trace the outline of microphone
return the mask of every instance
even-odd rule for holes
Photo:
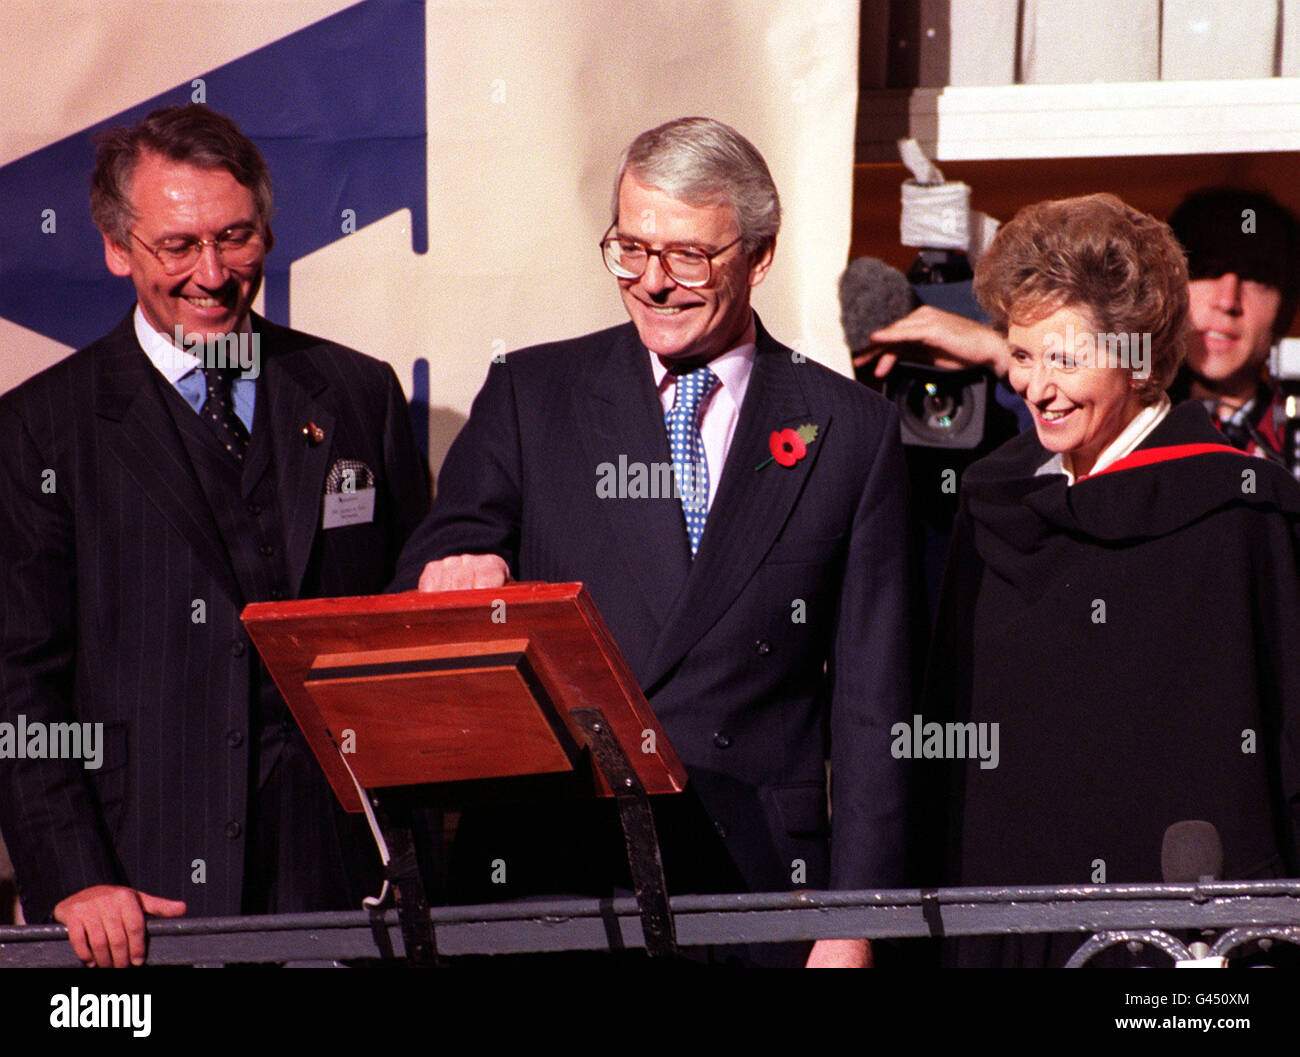
[[[1164,833],[1161,854],[1162,877],[1166,883],[1192,883],[1219,879],[1223,866],[1223,851],[1221,839],[1216,827],[1210,822],[1202,820],[1183,820],[1170,825]]]
[[[851,261],[842,275],[838,284],[842,325],[848,347],[855,353],[871,344],[870,334],[907,316],[919,303],[913,288],[901,271],[876,258],[862,257]]]
[[[1163,880],[1167,883],[1196,883],[1218,879],[1223,870],[1223,847],[1217,828],[1210,822],[1202,820],[1183,820],[1169,826],[1163,836],[1161,854],[1161,868]],[[1199,967],[1227,967],[1227,958],[1209,958],[1209,944],[1199,940],[1189,944],[1188,949],[1194,958],[1176,964]]]

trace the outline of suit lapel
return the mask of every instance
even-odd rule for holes
[[[651,653],[646,688],[659,681],[728,610],[762,562],[786,522],[814,466],[830,424],[829,415],[809,407],[789,351],[769,337],[759,324],[755,363],[723,474],[691,572],[666,621]],[[808,447],[805,457],[788,468],[772,462],[756,470],[770,455],[769,439],[772,432],[811,423],[819,427],[818,439]]]
[[[662,407],[653,379],[648,353],[635,336],[635,329],[628,323],[591,384],[575,394],[587,460],[593,471],[604,462],[617,466],[622,455],[629,464],[639,462],[646,466],[671,464]],[[630,580],[635,583],[658,622],[666,618],[685,583],[692,562],[680,504],[674,500],[607,499],[600,504]]]
[[[269,430],[270,436],[261,440],[274,457],[276,486],[286,546],[286,564],[289,580],[289,597],[298,597],[323,510],[322,499],[332,453],[336,450],[336,419],[327,378],[314,366],[306,350],[287,351],[278,347],[278,328],[254,316],[254,327],[261,329],[264,370],[258,393],[257,424]],[[245,490],[256,484],[256,466],[245,476]],[[307,434],[313,424],[323,435],[321,442],[313,442]]]
[[[132,315],[127,315],[94,363],[94,397],[96,414],[105,421],[104,433],[110,450],[146,496],[179,533],[233,600],[241,600],[241,593],[206,496],[191,465],[185,446],[165,405],[158,386],[161,381],[136,340]]]

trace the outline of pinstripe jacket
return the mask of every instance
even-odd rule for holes
[[[96,769],[77,759],[0,759],[0,827],[11,849],[26,916],[47,921],[57,901],[92,884],[126,884],[163,897],[186,899],[194,916],[239,913],[245,848],[238,836],[247,808],[251,685],[255,655],[239,620],[244,600],[213,515],[164,400],[163,383],[137,344],[130,314],[112,333],[29,380],[0,399],[0,723],[103,723],[102,757]],[[363,354],[254,318],[262,340],[256,428],[270,428],[291,598],[380,592],[390,578],[402,542],[428,506],[428,477],[414,441],[406,404],[392,368]],[[358,459],[375,471],[377,499],[373,523],[323,530],[321,498],[329,468],[339,459]],[[303,433],[313,422],[325,436],[313,445]],[[303,869],[312,869],[312,847],[301,847]],[[196,859],[203,861],[202,884],[194,883]]]

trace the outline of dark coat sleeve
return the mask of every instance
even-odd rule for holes
[[[409,407],[400,384],[391,366],[385,364],[386,404],[384,419],[384,457],[389,494],[390,508],[395,513],[390,545],[398,551],[427,514],[430,503],[430,480],[427,465],[416,443]]]
[[[497,554],[505,560],[513,576],[519,575],[518,553],[522,512],[520,440],[510,371],[504,363],[492,363],[486,382],[473,403],[470,416],[449,450],[437,479],[435,508],[410,537],[400,557],[391,590],[414,590],[426,563],[457,554]]]
[[[832,888],[884,887],[902,884],[908,764],[891,754],[891,727],[911,714],[911,567],[907,530],[908,485],[896,414],[890,409],[875,446],[873,463],[855,510],[835,626],[834,641],[827,668],[831,684],[831,859],[830,882]]]
[[[71,500],[72,471],[55,452],[40,449],[19,412],[9,405],[0,409],[0,612],[0,722],[19,726],[77,722],[72,706],[76,641],[76,597],[74,535]],[[66,896],[92,885],[121,883],[120,872],[82,759],[0,759],[0,828],[10,849],[28,918],[34,922],[49,921],[55,904]]]

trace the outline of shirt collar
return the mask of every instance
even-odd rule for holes
[[[753,320],[742,339],[742,343],[709,361],[707,365],[719,379],[721,385],[729,394],[738,408],[742,404],[756,355],[756,330]],[[650,353],[652,371],[658,393],[663,393],[670,379],[669,371],[654,353]]]
[[[152,364],[172,386],[202,364],[200,358],[188,349],[179,348],[170,338],[156,330],[144,315],[138,302],[133,317],[136,336],[141,348]],[[251,318],[247,314],[237,332],[241,333],[251,333]]]
[[[1200,401],[1212,418],[1224,426],[1231,426],[1243,430],[1255,425],[1263,416],[1263,411],[1272,403],[1275,393],[1273,386],[1265,381],[1261,381],[1254,395],[1239,407],[1234,408],[1217,399],[1204,399]]]

